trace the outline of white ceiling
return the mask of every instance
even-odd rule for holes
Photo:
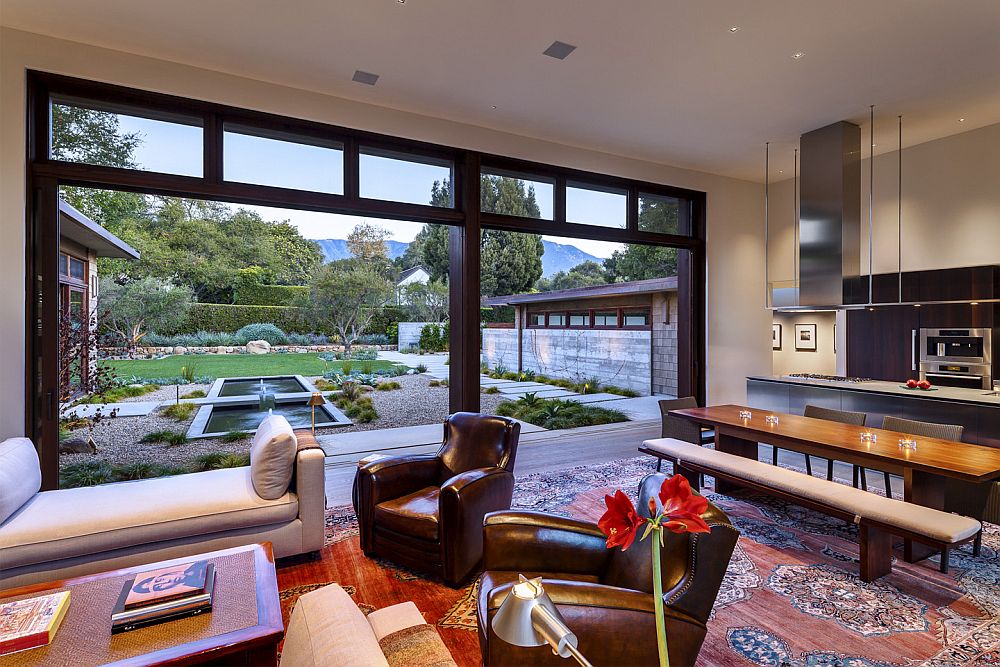
[[[775,169],[791,167],[791,149],[799,134],[841,119],[867,122],[868,104],[875,104],[877,153],[896,147],[896,115],[903,114],[906,145],[1000,122],[1000,0],[813,0],[617,0],[359,0],[175,0],[164,2],[129,0],[2,0],[2,25],[577,146],[755,180],[763,180],[763,143],[771,140]],[[579,47],[563,62],[541,55],[554,39]],[[381,75],[375,88],[350,81],[355,68]]]

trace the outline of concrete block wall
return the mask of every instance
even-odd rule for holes
[[[631,389],[644,395],[651,393],[650,331],[617,330],[527,329],[523,333],[522,370],[531,370],[544,375],[578,381],[596,378],[602,383]]]
[[[654,393],[675,396],[678,390],[678,370],[677,311],[678,303],[676,294],[662,295],[658,294],[653,297],[651,314],[652,318],[652,381]]]
[[[517,329],[507,328],[483,328],[482,333],[482,343],[481,358],[492,370],[499,365],[511,371],[518,371],[517,333]]]
[[[420,336],[423,327],[429,324],[438,324],[443,327],[443,323],[413,322],[398,322],[398,350],[404,351],[419,344]]]

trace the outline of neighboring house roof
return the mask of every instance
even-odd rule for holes
[[[140,253],[122,240],[80,212],[67,202],[60,200],[59,205],[61,217],[60,224],[60,235],[94,251],[98,257],[106,257],[136,260],[140,259]]]
[[[401,273],[397,281],[397,285],[401,285],[411,277],[420,272],[423,272],[429,279],[429,272],[422,266],[418,265],[410,268]]]
[[[654,279],[616,283],[544,292],[519,294],[493,297],[484,299],[483,304],[487,306],[495,306],[538,303],[608,297],[615,296],[647,294],[662,292],[676,291],[678,283],[677,277],[667,277]]]

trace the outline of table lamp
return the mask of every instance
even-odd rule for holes
[[[549,645],[556,654],[564,658],[573,657],[581,666],[591,667],[591,663],[577,649],[578,640],[575,634],[570,631],[553,602],[543,589],[541,576],[530,580],[519,574],[519,583],[515,584],[492,620],[492,630],[502,640],[516,646],[529,647]]]
[[[310,406],[312,410],[312,433],[315,434],[316,421],[315,416],[316,408],[323,405],[325,403],[325,399],[320,392],[314,392],[311,396],[308,402],[308,406]]]

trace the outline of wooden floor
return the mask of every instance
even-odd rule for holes
[[[590,427],[553,432],[526,433],[521,436],[515,464],[515,474],[524,475],[575,466],[593,464],[640,455],[637,450],[643,440],[660,437],[660,421],[656,420]],[[355,453],[346,455],[328,457],[326,468],[326,490],[328,507],[351,503],[351,488],[358,461],[364,454]],[[430,453],[436,451],[439,445],[425,445],[416,447],[391,449],[378,452],[392,455]]]

